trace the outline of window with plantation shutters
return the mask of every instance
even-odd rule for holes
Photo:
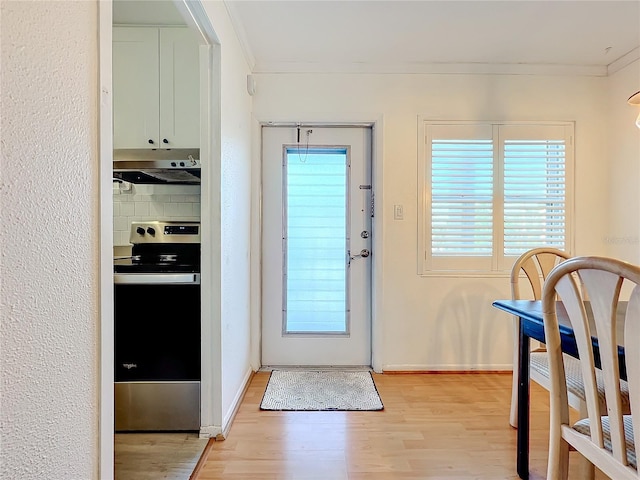
[[[555,124],[479,123],[459,122],[443,123],[424,121],[424,148],[421,155],[420,199],[419,254],[421,274],[433,271],[467,271],[484,272],[509,270],[516,257],[532,248],[547,246],[568,250],[570,231],[568,220],[571,178],[573,125],[569,123]]]

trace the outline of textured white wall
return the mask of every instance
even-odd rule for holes
[[[255,74],[258,89],[254,99],[254,114],[259,121],[335,121],[383,118],[383,150],[381,156],[383,175],[374,186],[385,202],[376,204],[377,215],[382,218],[383,250],[374,254],[382,258],[382,270],[376,280],[383,295],[378,301],[377,321],[382,323],[381,345],[377,353],[385,370],[437,369],[509,368],[512,350],[511,317],[490,307],[493,299],[510,297],[508,277],[421,277],[416,274],[417,242],[417,124],[418,114],[434,119],[493,120],[556,120],[576,122],[576,171],[575,254],[603,254],[608,250],[603,238],[607,231],[609,174],[603,119],[606,115],[606,78],[586,77],[484,75]],[[393,220],[394,204],[404,205],[404,221]]]
[[[2,381],[0,389],[0,479],[49,480],[90,479],[98,477],[98,297],[98,231],[97,78],[97,2],[31,2],[2,0],[1,5],[1,145],[2,151],[0,221],[1,301],[0,354]]]

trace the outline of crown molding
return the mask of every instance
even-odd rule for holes
[[[247,38],[246,32],[241,21],[236,5],[233,1],[224,1],[225,7],[229,15],[231,23],[241,46],[245,59],[251,71],[254,71],[256,61]]]
[[[607,74],[611,75],[624,68],[634,62],[640,59],[640,47],[637,47],[608,65],[607,70]]]
[[[588,76],[603,77],[608,75],[606,66],[555,65],[549,64],[499,64],[477,63],[410,63],[388,64],[354,63],[334,63],[268,62],[255,65],[252,73],[259,74],[292,73],[327,74],[489,74],[512,75],[545,75],[568,76]]]

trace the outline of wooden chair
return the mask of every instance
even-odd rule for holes
[[[569,445],[581,453],[585,458],[611,478],[616,480],[639,479],[635,445],[632,437],[640,438],[640,287],[640,267],[614,259],[598,257],[576,257],[560,264],[550,273],[544,285],[542,299],[546,344],[549,356],[551,388],[550,398],[551,406],[549,454],[547,479],[566,480],[568,476],[568,463]],[[562,354],[556,309],[559,302],[564,305],[575,333],[584,387],[587,416],[572,426],[569,421],[569,406],[565,362],[566,357]],[[620,319],[617,314],[618,301],[621,294],[623,281],[633,288],[626,311],[624,329],[626,365],[632,415],[624,415],[618,359],[617,323]],[[602,370],[595,367],[591,336],[597,336]],[[603,410],[596,378],[598,371],[602,374],[607,408]],[[595,332],[589,323],[582,290],[587,293],[594,320]]]
[[[541,300],[543,282],[554,267],[561,262],[569,258],[569,254],[557,249],[544,247],[530,250],[522,254],[514,263],[511,272],[510,278],[512,299],[517,300],[524,299]],[[519,345],[520,325],[518,317],[514,317],[514,336],[512,385],[510,415],[510,425],[517,429],[518,409],[518,377]],[[530,379],[548,388],[549,382],[548,362],[546,353],[542,347],[530,352]],[[530,287],[530,291],[526,296],[521,290],[521,277],[523,272]]]
[[[526,299],[541,300],[543,283],[554,268],[562,262],[571,257],[565,252],[551,247],[543,247],[530,250],[522,254],[514,263],[510,276],[512,299]],[[578,359],[565,355],[565,368],[568,390],[569,405],[580,412],[581,418],[586,416],[586,408],[583,382]],[[541,346],[530,353],[530,379],[550,391],[550,378],[548,358],[545,347]],[[519,355],[519,340],[520,326],[518,317],[514,317],[514,337],[513,374],[510,415],[510,425],[517,429],[518,382],[517,369]],[[597,380],[601,400],[604,407],[604,386],[602,374],[598,373]],[[523,272],[531,288],[528,296],[523,293],[521,287],[521,278]],[[628,394],[626,381],[622,385],[625,410],[628,413]]]

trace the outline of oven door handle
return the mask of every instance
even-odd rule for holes
[[[128,273],[124,274],[120,273],[114,273],[114,284],[142,285],[165,284],[200,284],[200,273],[164,273],[160,274],[152,273]]]

